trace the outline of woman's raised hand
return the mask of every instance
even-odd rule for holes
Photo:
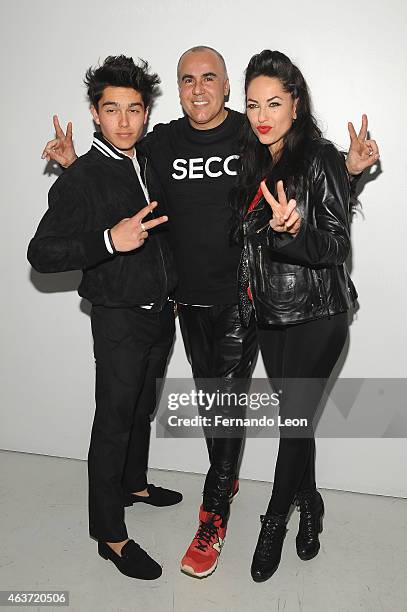
[[[286,194],[285,194],[283,182],[281,180],[277,182],[277,198],[276,200],[269,190],[264,180],[261,183],[261,189],[265,198],[272,210],[273,216],[269,223],[273,230],[277,232],[286,232],[292,235],[296,235],[300,228],[301,222],[301,218],[296,208],[296,203],[295,199],[291,199],[287,202]]]
[[[358,134],[356,134],[355,128],[351,122],[348,123],[348,129],[350,137],[350,145],[346,160],[346,164],[349,174],[356,175],[373,165],[377,162],[380,156],[378,146],[375,140],[368,139],[368,119],[366,114],[362,114],[362,124]]]

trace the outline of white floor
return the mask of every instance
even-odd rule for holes
[[[242,481],[240,494],[233,503],[226,541],[216,573],[204,580],[190,578],[179,572],[179,562],[197,527],[197,514],[203,482],[201,475],[151,470],[150,482],[183,491],[184,499],[180,505],[169,508],[154,508],[143,504],[127,509],[126,519],[130,535],[164,566],[161,579],[150,582],[129,579],[121,575],[112,564],[97,555],[95,542],[87,536],[87,481],[86,462],[2,451],[0,455],[0,522],[1,536],[0,559],[0,589],[70,590],[70,610],[81,612],[193,612],[226,611],[333,612],[375,611],[396,612],[407,611],[407,500],[322,490],[326,508],[321,550],[315,559],[303,563],[296,554],[294,545],[299,513],[294,512],[290,520],[281,563],[277,573],[267,582],[258,585],[250,579],[249,568],[259,529],[259,515],[264,512],[270,489],[270,483]]]

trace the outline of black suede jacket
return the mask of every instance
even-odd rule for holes
[[[127,253],[110,254],[105,244],[104,230],[112,227],[122,219],[136,214],[147,202],[131,159],[120,153],[97,132],[92,147],[89,152],[82,156],[59,177],[49,191],[49,207],[29,245],[27,257],[32,266],[39,272],[59,272],[78,269],[83,269],[83,278],[77,292],[93,304],[111,307],[129,307],[154,303],[153,310],[160,310],[176,285],[173,257],[167,241],[168,222],[149,231],[149,235],[142,247]],[[152,216],[160,216],[166,212],[164,195],[146,157],[137,152],[142,179],[148,190],[151,201],[155,200],[159,203]]]
[[[252,211],[246,215],[243,225],[244,247],[239,268],[239,300],[241,317],[246,325],[254,306],[257,325],[287,325],[324,317],[347,311],[358,297],[346,268],[345,261],[350,251],[350,231],[349,227],[350,185],[343,157],[329,140],[317,139],[310,146],[307,161],[309,187],[302,198],[297,198],[297,208],[302,218],[300,230],[295,237],[288,234],[275,232],[268,223],[272,215],[271,208],[263,197]],[[247,298],[248,284],[252,292],[253,304]]]

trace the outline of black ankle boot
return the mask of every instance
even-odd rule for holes
[[[251,569],[251,575],[254,581],[258,582],[262,582],[270,578],[278,568],[280,562],[283,543],[287,531],[286,526],[286,515],[281,515],[272,513],[260,516],[262,525],[252,562]]]
[[[318,554],[320,548],[319,535],[323,529],[324,504],[320,493],[316,489],[300,491],[296,495],[295,502],[300,514],[299,530],[296,539],[296,547],[298,556],[303,560],[310,560]]]

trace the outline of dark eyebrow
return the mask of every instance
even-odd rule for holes
[[[277,98],[281,100],[283,99],[279,96],[275,96],[266,100],[268,101],[266,102],[271,102],[273,100]],[[250,102],[249,101],[253,102],[258,103],[258,101],[254,99],[250,98],[246,101]]]
[[[217,77],[216,73],[212,72],[208,72],[201,75],[203,77],[209,77],[207,76]],[[192,79],[196,78],[192,75],[188,74],[184,74],[181,79],[181,81],[182,81],[189,78]]]
[[[119,105],[120,104],[114,101],[107,101],[102,104],[102,107],[109,105],[112,105],[118,107]],[[133,102],[129,104],[128,107],[133,107],[138,106],[143,107],[143,104],[140,102]]]

